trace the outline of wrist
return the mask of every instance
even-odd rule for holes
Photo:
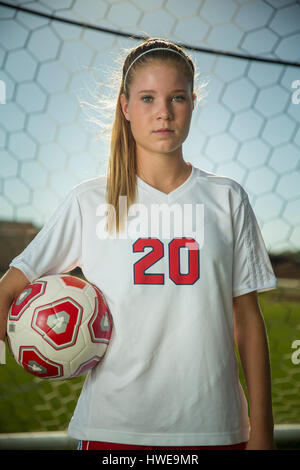
[[[258,424],[250,426],[250,437],[261,438],[269,440],[273,440],[274,436],[274,426],[270,424],[264,424],[266,423],[258,425]]]
[[[252,411],[250,413],[250,428],[253,430],[261,430],[266,431],[273,432],[274,428],[274,423],[273,412],[271,404],[267,403],[268,404],[263,404],[259,407],[258,407],[253,410],[254,407],[252,407]],[[251,406],[250,409],[251,411]]]
[[[262,413],[257,414],[259,415],[255,415],[250,418],[250,435],[252,436],[256,436],[261,437],[259,436],[273,437],[274,433],[274,424],[272,411],[271,411],[264,414]]]

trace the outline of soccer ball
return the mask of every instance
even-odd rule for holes
[[[13,302],[8,313],[7,334],[9,347],[16,361],[28,372],[40,378],[56,380],[68,379],[82,375],[95,366],[101,361],[106,351],[112,333],[112,319],[109,309],[102,293],[97,287],[75,276],[58,274],[41,277],[27,286]]]

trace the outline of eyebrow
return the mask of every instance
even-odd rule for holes
[[[156,91],[154,90],[142,90],[138,92],[138,94],[143,93],[156,93]],[[186,93],[188,92],[184,89],[177,89],[175,90],[170,91],[173,93],[176,92],[182,92]]]

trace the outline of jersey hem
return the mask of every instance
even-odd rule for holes
[[[264,292],[271,290],[273,290],[277,288],[277,280],[276,283],[273,283],[269,285],[253,287],[251,289],[251,287],[239,289],[233,291],[233,297],[237,297],[251,292],[255,291],[259,293]]]
[[[86,440],[102,442],[109,442],[122,444],[160,446],[191,446],[224,445],[232,445],[248,441],[249,437],[249,428],[245,427],[233,432],[215,433],[179,433],[173,434],[151,433],[143,434],[145,433],[124,432],[96,429],[87,429],[83,430],[74,425],[68,429],[68,434],[73,438],[80,440]]]
[[[15,260],[17,261],[12,261],[9,265],[9,267],[14,267],[18,269],[23,272],[23,273],[27,278],[29,282],[30,283],[37,279],[38,278],[37,274],[33,271],[23,262],[19,260]]]

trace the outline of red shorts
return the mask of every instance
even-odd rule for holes
[[[176,447],[172,446],[171,447],[155,446],[143,446],[122,444],[106,442],[90,441],[79,441],[78,450],[245,450],[247,442],[244,442],[232,445],[218,446],[185,446],[187,447],[180,446]]]

